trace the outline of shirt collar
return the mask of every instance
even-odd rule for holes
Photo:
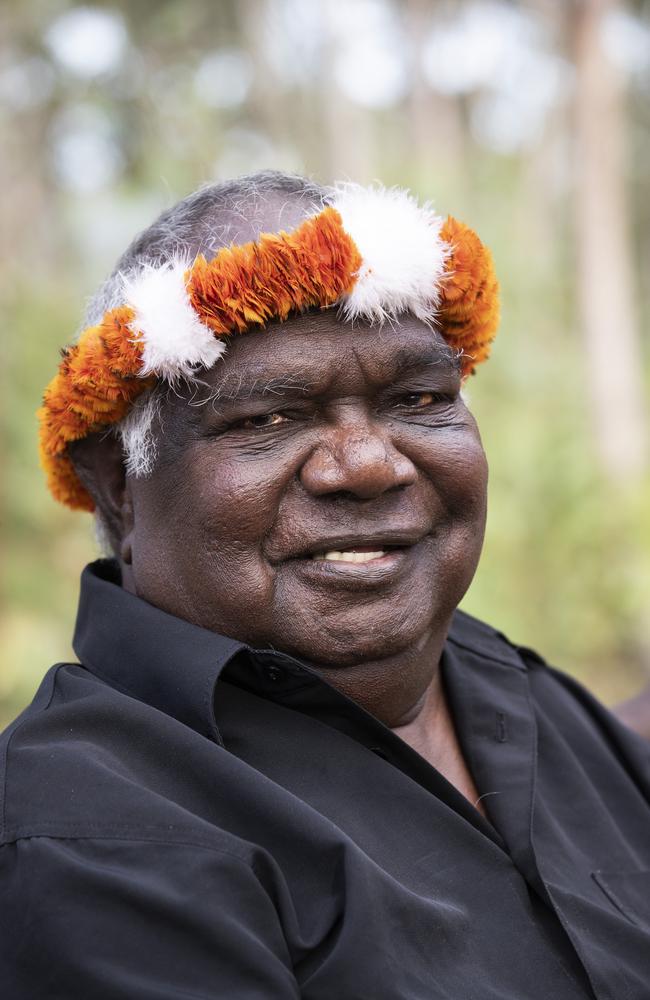
[[[204,735],[222,742],[215,722],[213,702],[215,686],[224,668],[234,660],[243,668],[240,654],[246,654],[249,660],[282,663],[284,670],[305,675],[310,671],[292,658],[277,651],[253,650],[247,644],[197,626],[167,613],[122,589],[118,564],[111,559],[100,559],[88,565],[82,573],[80,600],[72,645],[82,665],[117,689],[170,715]],[[447,640],[461,652],[478,654],[521,671],[527,670],[517,650],[499,632],[457,610]]]
[[[243,643],[207,630],[170,615],[121,588],[119,568],[114,560],[102,559],[88,565],[82,573],[80,599],[73,641],[74,650],[83,666],[116,688],[170,715],[199,732],[221,742],[214,718],[213,703],[214,687],[224,667],[239,653],[249,648]]]
[[[447,642],[458,649],[479,655],[513,668],[526,673],[527,667],[521,655],[521,648],[512,644],[504,634],[481,621],[476,619],[462,611],[456,609],[448,635]]]

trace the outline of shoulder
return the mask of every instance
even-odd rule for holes
[[[207,824],[198,819],[205,790],[199,776],[218,770],[224,750],[169,716],[112,687],[78,664],[66,663],[50,668],[32,703],[0,737],[0,812],[2,843],[8,844],[29,837],[91,838],[96,837],[155,840],[228,851],[245,860],[250,859],[246,846],[214,824]]]
[[[448,636],[449,643],[456,648],[486,659],[510,665],[521,670],[526,670],[528,665],[523,654],[530,651],[513,643],[499,630],[461,610],[457,609],[453,617]],[[533,652],[533,656],[541,663],[545,662]]]
[[[0,978],[7,997],[23,1000],[37,996],[70,1000],[131,996],[205,997],[206,983],[219,983],[227,996],[259,996],[251,984],[266,983],[269,996],[297,996],[281,985],[291,980],[286,944],[275,902],[280,889],[266,873],[229,850],[139,833],[108,834],[104,829],[97,837],[32,836],[0,844],[0,880],[3,890],[0,914]]]
[[[456,611],[448,637],[449,644],[464,656],[469,656],[482,661],[487,669],[490,663],[505,664],[525,673],[528,695],[541,735],[557,734],[565,746],[580,756],[592,753],[600,760],[615,758],[633,773],[636,781],[650,793],[650,744],[625,726],[589,691],[574,677],[550,664],[535,650],[512,641],[502,632],[462,611]]]

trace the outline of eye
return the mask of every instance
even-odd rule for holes
[[[402,399],[402,404],[410,408],[421,408],[429,406],[438,401],[442,398],[436,393],[429,391],[424,392],[417,392],[406,394]]]
[[[239,426],[245,429],[262,429],[281,424],[289,420],[281,413],[275,412],[273,413],[259,414],[242,421]]]

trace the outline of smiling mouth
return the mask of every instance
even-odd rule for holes
[[[322,562],[338,562],[362,564],[381,559],[388,554],[389,548],[354,547],[349,549],[336,550],[314,553],[311,557],[312,560]]]
[[[407,571],[419,553],[423,551],[422,545],[435,533],[423,526],[410,526],[390,529],[353,535],[323,536],[317,541],[315,537],[311,544],[297,545],[294,551],[277,560],[277,564],[290,567],[312,579],[324,583],[347,586],[350,581],[372,585],[386,583]]]
[[[317,544],[298,552],[283,563],[319,587],[349,590],[356,593],[362,590],[379,591],[396,584],[410,575],[426,556],[427,543],[434,533],[411,530],[395,530],[370,538],[352,537],[324,538]]]

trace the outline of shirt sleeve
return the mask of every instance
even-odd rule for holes
[[[141,840],[31,837],[0,848],[0,979],[3,996],[18,1000],[89,1000],[175,1000],[231,998],[292,1000],[300,996],[277,911],[251,866],[236,856],[203,847]]]
[[[535,654],[524,648],[522,651],[527,661],[542,665],[546,674],[554,684],[555,690],[552,694],[554,709],[557,704],[557,685],[570,700],[572,710],[575,706],[588,719],[601,740],[608,746],[610,751],[625,768],[629,776],[645,799],[650,803],[650,742],[631,730],[600,702],[576,679],[548,665]]]
[[[612,711],[602,704],[576,680],[563,674],[557,670],[553,670],[554,675],[558,678],[590,715],[615,754],[624,765],[646,799],[650,804],[650,743],[619,720]]]

